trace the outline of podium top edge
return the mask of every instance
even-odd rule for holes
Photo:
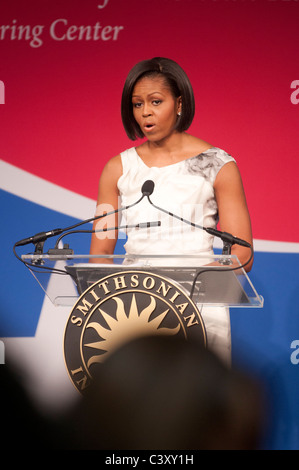
[[[238,259],[236,255],[206,254],[191,255],[185,254],[174,255],[168,254],[161,255],[149,254],[124,254],[102,255],[78,254],[66,254],[68,255],[58,254],[53,255],[45,254],[34,254],[25,254],[21,255],[22,260],[31,259],[29,260],[36,259],[34,260],[41,259],[55,260],[68,259],[113,259],[142,259],[146,258],[151,259],[203,259],[209,258],[214,259]]]

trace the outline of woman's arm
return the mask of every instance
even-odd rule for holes
[[[118,209],[119,198],[119,194],[117,186],[117,182],[122,173],[122,164],[120,154],[107,162],[100,177],[98,195],[96,212],[95,216],[110,212],[114,210]],[[117,239],[118,234],[117,231],[111,230],[110,231],[104,232],[93,233],[91,239],[90,254],[113,254]],[[94,230],[118,226],[118,212],[116,214],[95,220],[93,226]],[[95,258],[90,261],[97,262],[101,261]]]
[[[219,224],[222,231],[227,232],[252,244],[252,234],[250,217],[247,205],[241,176],[237,165],[233,162],[229,162],[222,167],[217,176],[214,185],[215,194],[219,213]],[[250,249],[236,244],[232,246],[231,254],[236,255],[242,264],[246,262],[250,256]],[[243,268],[248,272],[252,268],[253,258],[250,263]]]

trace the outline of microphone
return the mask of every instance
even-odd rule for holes
[[[152,180],[149,180],[145,181],[141,189],[143,195],[145,196],[149,196],[153,193],[154,187],[154,182]]]
[[[83,221],[65,228],[57,228],[50,231],[38,233],[30,237],[28,237],[16,242],[14,246],[23,246],[31,243],[36,244],[41,244],[45,242],[48,238],[62,234],[63,232],[67,232],[75,228],[87,223],[92,222],[98,219],[121,212],[130,208],[136,205],[146,196],[151,195],[154,189],[154,182],[150,180],[146,180],[143,184],[141,189],[142,195],[137,201],[131,204],[117,209],[95,217],[87,219]]]
[[[185,219],[174,214],[164,209],[157,206],[151,201],[149,196],[153,193],[154,187],[154,182],[151,180],[147,180],[143,185],[143,193],[147,198],[150,204],[157,209],[177,219],[194,227],[205,231],[211,235],[215,236],[219,238],[226,244],[232,245],[235,244],[246,247],[251,248],[251,244],[246,241],[234,236],[227,232],[223,232],[211,227],[207,227],[201,226]]]
[[[48,250],[48,254],[59,254],[61,253],[63,249],[58,248],[59,243],[65,236],[70,235],[76,233],[97,233],[117,230],[121,230],[121,229],[125,230],[133,228],[137,229],[142,228],[148,228],[161,226],[161,221],[154,221],[152,222],[143,222],[136,224],[126,225],[122,225],[114,227],[105,227],[101,229],[87,230],[73,230],[62,234],[57,240],[54,249],[50,249]],[[66,249],[68,250],[68,245]]]
[[[216,229],[209,227],[204,228],[204,230],[208,233],[214,236],[221,238],[223,242],[231,244],[231,245],[236,244],[246,247],[251,248],[251,244],[246,241],[234,236],[231,234],[227,232],[222,232]]]
[[[35,244],[40,242],[44,242],[47,239],[54,236],[59,235],[63,232],[63,229],[58,228],[47,232],[41,232],[35,235],[21,240],[15,243],[15,246],[21,246],[32,243]]]

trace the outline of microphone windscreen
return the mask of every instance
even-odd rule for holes
[[[143,195],[148,196],[152,194],[154,189],[154,182],[151,180],[146,180],[142,186],[141,190]]]

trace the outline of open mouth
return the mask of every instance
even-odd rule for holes
[[[150,131],[156,126],[153,124],[148,123],[150,124],[146,124],[144,127],[144,128],[146,131]]]

